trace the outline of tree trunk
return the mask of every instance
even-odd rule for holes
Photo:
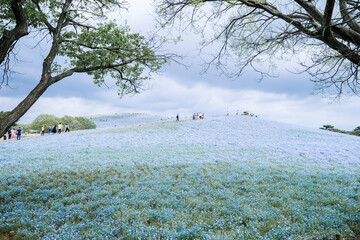
[[[7,131],[10,127],[14,125],[16,121],[24,115],[30,108],[40,97],[50,85],[45,81],[40,81],[40,82],[28,95],[20,104],[5,117],[0,121],[0,136],[2,137]]]

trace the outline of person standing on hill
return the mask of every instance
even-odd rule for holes
[[[65,132],[69,132],[70,131],[69,128],[69,124],[66,124],[65,127]]]
[[[17,140],[21,140],[21,130],[22,132],[21,127],[19,127],[17,131],[17,135],[16,133],[17,137]]]
[[[52,129],[52,134],[56,134],[57,128],[56,130],[56,125],[55,123]]]
[[[176,119],[176,121],[179,121],[179,114],[177,114]]]
[[[61,134],[62,126],[61,122],[60,124],[59,122],[58,129],[58,133]]]

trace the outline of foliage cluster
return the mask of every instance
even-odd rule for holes
[[[331,125],[322,125],[324,126],[319,129],[326,130],[339,133],[347,134],[351,135],[360,136],[360,126],[356,127],[353,131],[347,131],[338,129]]]
[[[48,125],[49,126],[53,126],[54,124],[58,125],[60,123],[64,124],[69,124],[71,129],[73,130],[94,129],[96,128],[96,125],[90,119],[83,117],[77,117],[65,116],[61,118],[57,117],[53,115],[45,114],[41,114],[43,115],[39,115],[30,125],[29,128],[33,130],[38,130],[40,131],[43,125],[47,130]]]
[[[125,24],[119,25],[117,19],[120,15],[113,14],[127,7],[129,2],[125,0],[109,0],[105,1],[95,0],[84,1],[80,0],[39,0],[35,1],[21,0],[0,0],[0,6],[2,13],[0,13],[0,68],[1,72],[0,87],[9,85],[10,74],[15,71],[11,69],[13,60],[16,55],[20,39],[31,38],[43,59],[42,67],[38,69],[39,81],[32,90],[0,123],[0,134],[2,134],[28,111],[39,98],[50,86],[76,73],[85,73],[91,76],[94,83],[99,86],[106,85],[106,81],[112,80],[117,87],[119,96],[139,93],[143,88],[145,82],[151,79],[153,74],[160,71],[161,67],[174,55],[162,51],[162,45],[166,42],[155,34],[150,37],[145,37],[137,33],[132,33],[131,29]]]
[[[39,138],[21,142],[23,150],[19,157],[10,152],[17,142],[10,142],[0,148],[0,233],[16,230],[18,239],[270,239],[330,239],[338,232],[348,239],[353,239],[359,231],[360,164],[357,147],[360,141],[344,135],[336,135],[323,131],[310,131],[283,126],[253,118],[218,118],[197,122],[171,122],[92,130],[46,138]]]

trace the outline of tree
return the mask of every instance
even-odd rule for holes
[[[0,62],[3,73],[3,77],[0,86],[8,85],[10,68],[9,63],[14,52],[14,47],[18,44],[18,40],[28,35],[36,39],[40,38],[49,42],[47,51],[42,53],[44,57],[39,83],[35,87],[22,102],[0,121],[0,134],[4,133],[14,123],[38,100],[48,87],[76,73],[86,73],[94,77],[94,83],[100,86],[104,84],[106,76],[116,80],[119,95],[134,94],[141,90],[142,82],[151,78],[151,74],[160,70],[163,64],[170,58],[169,54],[164,55],[158,54],[162,42],[155,38],[147,39],[139,34],[131,33],[129,27],[117,25],[115,21],[107,17],[109,12],[118,11],[126,6],[126,1],[122,0],[31,0],[0,0],[1,11],[0,16]]]
[[[319,91],[325,91],[338,97],[344,94],[359,95],[360,39],[360,5],[358,1],[348,0],[329,0],[325,1],[313,0],[280,1],[272,0],[156,0],[160,23],[162,27],[171,26],[179,26],[192,29],[203,34],[205,42],[204,46],[217,48],[216,54],[207,63],[207,67],[214,65],[226,74],[237,77],[248,68],[252,69],[259,73],[261,78],[265,75],[277,75],[273,72],[277,57],[289,56],[290,60],[296,57],[303,68],[300,72],[308,72]],[[216,33],[214,37],[206,36],[206,30],[210,27],[214,27]],[[233,69],[228,68],[234,62]],[[264,68],[265,64],[269,68]],[[181,24],[177,24],[179,20]]]
[[[89,119],[88,119],[84,117],[74,117],[75,121],[79,122],[79,125],[81,125],[77,128],[75,129],[94,129],[96,128],[96,124]]]
[[[52,126],[51,127],[55,124],[57,125],[60,121],[61,123],[61,119],[53,115],[45,114],[43,114],[36,117],[29,126],[30,129],[40,131],[43,125],[47,130],[48,126]]]
[[[330,125],[322,125],[324,126],[320,129],[327,130],[335,129],[334,128],[334,126]]]
[[[53,115],[44,114],[40,114],[42,115],[37,116],[30,125],[30,129],[34,130],[38,130],[40,131],[43,125],[47,130],[48,125],[49,126],[57,125],[60,123],[64,124],[69,124],[72,130],[94,129],[96,127],[95,123],[91,121],[91,120],[84,117],[77,117],[65,116],[61,118],[59,118]]]

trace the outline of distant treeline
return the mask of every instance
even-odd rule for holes
[[[360,126],[356,127],[353,131],[347,131],[338,129],[331,125],[322,125],[324,126],[319,129],[335,132],[346,134],[358,136],[360,136]]]
[[[32,123],[28,124],[20,124],[16,123],[15,125],[10,128],[13,128],[22,127],[23,131],[26,132],[30,132],[30,130],[34,130],[40,132],[43,125],[45,128],[47,132],[48,125],[49,126],[53,127],[56,123],[57,127],[59,123],[62,123],[63,125],[68,124],[70,125],[70,130],[75,130],[94,129],[96,128],[96,124],[94,122],[87,118],[83,117],[77,117],[65,116],[61,118],[57,117],[53,115],[46,114],[42,114],[37,117]],[[5,112],[1,111],[0,114],[0,120],[8,114],[10,112]]]
[[[32,130],[38,130],[40,131],[43,125],[47,130],[48,125],[49,126],[53,127],[51,126],[57,125],[60,123],[64,124],[62,125],[69,124],[70,126],[70,130],[79,130],[90,129],[94,129],[96,128],[96,124],[94,122],[87,118],[83,117],[77,117],[65,116],[61,118],[55,116],[53,115],[43,114],[36,117],[30,125],[28,125],[28,128]]]

